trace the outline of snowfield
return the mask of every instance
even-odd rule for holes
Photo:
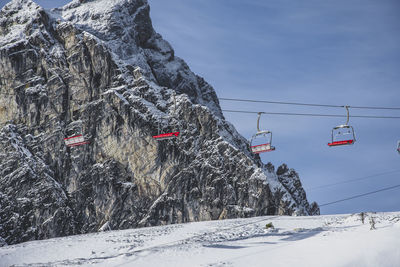
[[[400,211],[391,213],[366,213],[363,224],[360,214],[346,215],[332,215],[305,217],[269,216],[218,221],[212,221],[182,224],[118,231],[113,231],[30,242],[0,248],[0,266],[74,266],[78,265],[115,266],[216,266],[326,266],[391,266],[396,267],[400,266]],[[267,223],[272,223],[274,228],[265,229]]]

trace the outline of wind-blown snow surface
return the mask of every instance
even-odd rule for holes
[[[400,266],[400,212],[393,213],[367,213],[363,224],[360,214],[301,217],[272,216],[181,224],[131,230],[115,231],[29,242],[0,248],[0,266],[14,265],[19,266],[33,265],[38,266],[93,265],[104,266],[261,266],[381,266]],[[276,229],[266,229],[265,225],[272,222]],[[371,230],[371,219],[375,222],[376,229]]]

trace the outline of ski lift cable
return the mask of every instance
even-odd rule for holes
[[[228,98],[220,97],[219,100],[228,101],[244,102],[257,103],[275,104],[288,105],[307,106],[322,107],[341,108],[346,107],[346,105],[342,105],[322,104],[310,103],[290,102],[276,101],[258,100],[250,99],[232,98]],[[384,107],[362,106],[354,106],[348,105],[349,108],[358,109],[364,109],[385,110],[400,110],[400,107]],[[74,85],[76,86],[71,86],[77,88],[83,88],[75,91],[77,92],[83,89],[88,88],[88,86],[80,86]],[[2,77],[2,79],[6,80],[10,80],[12,79],[6,77]],[[14,79],[16,78],[11,78]]]
[[[372,175],[365,176],[357,178],[351,179],[329,184],[322,185],[310,188],[308,191],[308,192],[317,190],[318,189],[330,187],[338,185],[345,184],[358,181],[364,180],[377,177],[384,175],[397,173],[400,172],[400,170],[395,170],[393,171],[380,173]]]
[[[68,87],[68,90],[73,90],[73,93],[77,93],[83,91],[83,90],[91,88],[90,86],[82,86],[76,85],[72,85]],[[0,92],[0,95],[4,95],[15,96],[19,94],[9,93]],[[98,89],[105,90],[113,89],[116,87],[108,87],[104,88],[100,88]],[[56,89],[59,89],[65,85],[61,86]],[[78,88],[80,89],[75,89]]]
[[[89,87],[77,86],[76,87],[76,88],[80,88],[82,89],[74,90],[75,94],[76,93],[81,91]],[[0,92],[0,95],[15,96],[17,96],[17,94],[4,93]],[[28,111],[22,114],[21,116],[25,116],[29,114],[31,112],[29,109]],[[70,99],[67,101],[70,101],[76,103],[79,101],[76,99]],[[103,90],[106,90],[113,89],[113,87],[109,87],[107,88],[103,88]],[[85,107],[81,105],[79,109],[80,110]],[[38,96],[34,95],[32,96],[35,98]],[[59,88],[61,88],[60,86]]]
[[[389,187],[388,187],[381,189],[365,193],[353,196],[338,200],[322,204],[319,205],[319,207],[327,206],[330,205],[354,199],[373,194],[380,192],[381,192],[393,189],[398,188],[400,187],[400,184],[396,185],[393,186]]]
[[[28,110],[26,112],[21,115],[19,115],[23,117],[27,115],[32,111]],[[46,125],[55,119],[57,119],[57,117],[54,117],[49,121],[44,124]],[[129,130],[124,124],[123,129],[124,127],[126,131],[129,132]],[[79,110],[82,110],[84,107],[82,104],[79,108]],[[43,125],[36,125],[38,126],[34,126],[33,128],[41,127]],[[86,88],[88,87],[85,87],[85,88],[79,89],[74,92],[80,91]],[[108,87],[110,88],[104,88],[107,90],[115,88],[113,87]],[[6,94],[8,95],[12,95],[16,96],[13,94]],[[73,100],[68,100],[73,102],[75,101]],[[3,125],[2,123],[1,126],[4,126],[6,123]],[[174,109],[174,113],[176,108],[176,107]],[[65,130],[64,128],[63,133]],[[2,94],[1,91],[0,94]],[[175,104],[176,105],[176,101]],[[174,100],[175,102],[175,99]]]
[[[306,106],[323,107],[342,108],[346,106],[347,105],[339,105],[321,104],[309,103],[289,102],[276,101],[256,100],[249,99],[229,98],[219,98],[219,100],[228,101],[244,102],[257,103],[275,104],[288,105]],[[396,110],[400,110],[400,107],[382,107],[362,106],[354,106],[348,105],[349,108],[360,109],[371,109]]]
[[[343,118],[347,118],[347,115],[341,115],[325,114],[305,113],[295,113],[275,112],[261,112],[263,114],[274,115],[298,116],[321,117],[332,117]],[[400,116],[382,116],[362,115],[351,115],[348,117],[355,118],[364,118],[383,119],[400,119]],[[223,112],[237,113],[252,114],[256,114],[261,113],[259,112],[253,111],[233,110],[222,109]]]

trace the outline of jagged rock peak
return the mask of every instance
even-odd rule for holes
[[[0,46],[8,43],[26,41],[25,37],[34,33],[26,26],[34,24],[35,21],[41,18],[44,14],[44,10],[37,4],[30,0],[12,0],[3,7],[0,11]]]
[[[193,73],[185,62],[175,55],[174,51],[170,44],[162,38],[162,36],[154,31],[149,13],[150,8],[146,0],[95,0],[82,3],[75,1],[61,8],[57,8],[52,11],[55,16],[72,23],[77,27],[95,36],[110,48],[114,58],[120,66],[123,72],[122,76],[127,82],[132,82],[132,70],[139,65],[144,76],[159,85],[174,89],[179,93],[184,93],[188,95],[192,102],[201,104],[208,107],[217,115],[222,117],[218,99],[213,88],[202,78]]]

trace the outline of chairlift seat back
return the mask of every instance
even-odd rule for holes
[[[271,134],[272,132],[268,130],[264,130],[266,131],[260,131],[255,134],[255,136],[264,135]]]
[[[352,128],[352,126],[346,125],[341,125],[337,126],[333,128],[334,130],[341,129],[345,128],[350,129]]]

